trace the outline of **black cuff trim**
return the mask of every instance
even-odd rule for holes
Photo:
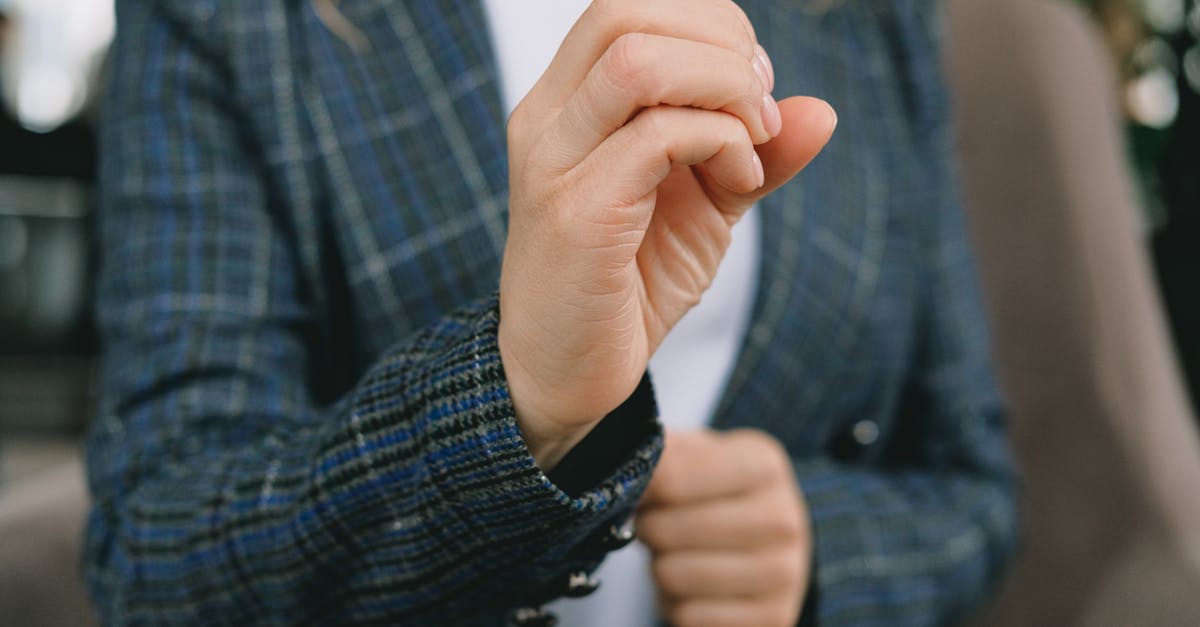
[[[565,493],[574,498],[592,488],[610,474],[627,459],[649,438],[658,435],[657,408],[648,373],[642,378],[633,394],[617,408],[600,421],[582,441],[572,449],[547,476]]]
[[[798,627],[816,627],[818,614],[818,589],[816,584],[817,578],[815,558],[810,565],[810,583],[805,598],[801,615],[798,622]]]

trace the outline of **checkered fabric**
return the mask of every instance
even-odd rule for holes
[[[88,530],[86,571],[96,603],[108,624],[499,624],[510,607],[555,597],[567,573],[603,558],[602,532],[629,514],[662,447],[650,402],[644,404],[623,456],[580,491],[565,492],[535,467],[517,430],[496,345],[496,288],[506,229],[507,169],[497,76],[481,8],[475,0],[341,0],[339,10],[365,37],[360,47],[328,30],[308,0],[117,0],[119,31],[103,128],[99,319],[105,343],[101,401],[87,450],[94,507]],[[840,113],[840,127],[827,149],[799,178],[762,203],[761,277],[751,328],[715,421],[718,428],[755,427],[776,435],[790,450],[815,526],[815,576],[808,613],[825,624],[916,625],[950,622],[977,602],[1002,570],[1014,542],[1013,488],[1001,406],[988,368],[987,341],[955,188],[946,100],[937,68],[935,0],[748,0],[743,3],[776,65],[779,92],[826,97]]]

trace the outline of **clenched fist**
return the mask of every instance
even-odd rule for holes
[[[570,31],[550,67],[509,119],[510,227],[501,276],[499,346],[519,424],[537,463],[548,470],[598,422],[632,393],[661,340],[708,288],[730,240],[730,229],[754,202],[792,177],[821,149],[831,134],[836,120],[828,105],[812,98],[794,98],[777,103],[770,93],[774,80],[769,60],[744,13],[730,0],[595,0]]]
[[[651,551],[653,573],[663,614],[675,627],[792,627],[798,621],[809,579],[813,539],[806,505],[796,482],[789,456],[779,442],[763,432],[746,430],[721,433],[710,431],[668,433],[666,447],[634,521],[638,535]]]

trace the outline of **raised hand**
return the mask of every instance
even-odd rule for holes
[[[826,103],[810,98],[793,98],[778,104],[770,94],[774,80],[770,63],[744,13],[729,0],[598,0],[585,12],[565,40],[551,66],[509,119],[510,229],[501,278],[499,344],[519,424],[537,462],[548,470],[597,422],[632,393],[661,340],[708,288],[730,240],[730,229],[754,202],[792,177],[818,152],[832,133],[836,118]]]

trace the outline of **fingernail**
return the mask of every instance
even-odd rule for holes
[[[755,167],[757,180],[756,189],[762,187],[765,183],[765,171],[761,159],[755,151],[753,154],[753,162]]]
[[[761,45],[756,45],[756,59],[761,66],[766,77],[765,83],[768,92],[773,91],[775,84],[775,75],[772,63],[769,56],[765,50]]]
[[[769,93],[764,96],[762,108],[762,116],[764,127],[769,136],[774,137],[778,135],[782,128],[782,119],[780,110],[778,105],[774,98]]]
[[[756,55],[756,56],[752,61],[752,66],[758,76],[759,77],[764,89],[769,94],[771,90],[771,80],[763,63],[761,57]]]

